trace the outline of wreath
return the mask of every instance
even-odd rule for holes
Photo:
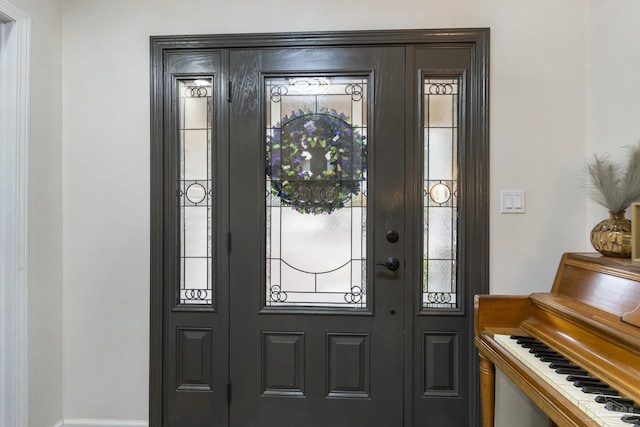
[[[322,109],[317,112],[306,112],[300,109],[283,118],[267,138],[267,147],[269,162],[267,173],[271,180],[271,193],[280,198],[282,203],[301,213],[319,214],[330,213],[345,206],[348,201],[360,193],[360,182],[364,179],[366,172],[366,137],[355,131],[349,122],[349,118],[333,109]]]

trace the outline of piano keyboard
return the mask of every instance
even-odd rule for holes
[[[585,418],[594,420],[604,427],[640,427],[640,407],[634,405],[632,401],[620,397],[617,392],[595,378],[589,376],[585,371],[574,365],[559,354],[533,338],[529,337],[513,337],[495,334],[493,338],[509,352],[579,408],[585,414]],[[578,386],[573,383],[576,381],[581,381]]]

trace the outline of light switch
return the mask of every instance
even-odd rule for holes
[[[516,210],[523,210],[523,204],[522,195],[518,194],[514,194],[513,197],[513,209]]]
[[[520,214],[525,213],[525,190],[501,190],[501,213]]]

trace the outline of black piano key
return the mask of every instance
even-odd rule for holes
[[[548,356],[561,356],[560,354],[552,350],[542,350],[530,349],[529,352],[533,354],[537,357]]]
[[[536,338],[529,336],[511,335],[510,338],[515,340],[519,343],[518,341],[527,341],[531,342],[531,341],[535,342],[539,342]]]
[[[562,368],[558,368],[554,370],[556,373],[566,375],[588,375],[587,371],[580,369]]]
[[[546,346],[545,344],[538,340],[534,338],[530,337],[523,337],[516,339],[516,343],[522,346],[531,346],[529,345],[538,346]]]
[[[562,368],[577,369],[581,369],[580,367],[576,365],[569,362],[553,362],[549,364],[550,369]]]
[[[539,359],[543,362],[549,362],[564,361],[568,361],[569,360],[561,356],[540,356]]]
[[[615,390],[608,387],[587,386],[583,386],[581,390],[585,393],[594,394],[608,395],[615,396],[619,396],[619,393]]]
[[[517,340],[516,343],[521,345],[523,347],[540,347],[549,348],[549,346],[539,341],[535,341]]]
[[[601,380],[596,377],[595,377],[588,375],[567,375],[566,380],[571,382],[585,380],[599,381]]]
[[[534,343],[523,343],[519,345],[524,348],[530,349],[530,353],[532,350],[547,351],[552,351],[549,347],[542,344]]]
[[[550,347],[545,344],[544,344],[539,341],[516,340],[516,343],[521,345],[521,346],[526,348],[533,347],[541,347],[548,348]]]
[[[610,411],[617,412],[622,412],[636,414],[640,414],[640,406],[623,404],[618,403],[614,401],[607,401],[605,404],[605,408]]]
[[[577,380],[573,382],[574,386],[579,387],[589,386],[604,387],[608,387],[608,385],[604,383],[599,380]]]
[[[595,397],[595,401],[598,403],[602,403],[606,404],[608,402],[614,402],[619,404],[632,406],[634,404],[633,400],[630,399],[617,396],[608,396],[600,395]]]
[[[529,353],[533,353],[534,354],[539,353],[544,355],[544,354],[548,355],[561,356],[561,354],[553,350],[548,348],[546,350],[545,348],[533,347],[534,348],[529,348]]]
[[[547,350],[539,348],[529,348],[529,353],[533,354],[537,357],[549,356],[562,357],[562,355],[552,350]]]
[[[623,422],[631,424],[638,423],[640,422],[640,415],[636,415],[626,414],[622,416],[621,419]]]

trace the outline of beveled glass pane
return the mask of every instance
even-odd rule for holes
[[[199,257],[185,257],[182,265],[184,276],[184,281],[191,286],[181,289],[180,295],[181,299],[188,303],[195,304],[205,304],[211,300],[211,292],[206,281],[201,279],[206,275],[210,268],[207,257],[197,258]]]
[[[179,174],[178,191],[180,254],[180,280],[178,296],[178,304],[203,305],[211,305],[213,301],[212,267],[213,263],[212,242],[213,237],[212,216],[212,179],[213,173],[211,165],[213,164],[211,139],[212,131],[212,78],[178,80],[179,146]]]
[[[456,270],[455,261],[451,260],[427,260],[428,267],[424,271],[424,275],[423,280],[428,283],[429,289],[423,292],[423,306],[430,308],[448,308],[455,307],[457,303],[456,284]]]
[[[299,109],[306,111],[312,111],[314,106],[316,96],[299,96],[294,95],[290,96],[281,96],[281,108],[272,108],[276,115],[281,111],[288,112],[295,111]],[[280,121],[282,117],[271,117],[275,124]]]
[[[210,90],[206,86],[202,86],[193,90],[188,89],[188,96],[184,96],[184,111],[189,113],[184,115],[184,128],[191,130],[208,130],[208,121],[209,97],[204,94],[204,90]],[[199,82],[200,86],[206,82]],[[198,94],[198,89],[201,91]],[[199,95],[204,95],[206,96],[197,96]]]
[[[350,212],[346,209],[339,210],[330,215],[307,215],[301,214],[293,209],[283,209],[282,214],[282,223],[287,225],[280,230],[282,258],[299,269],[310,271],[329,271],[338,268],[350,258],[351,226]],[[333,256],[327,257],[313,257],[300,250],[302,247],[313,248],[320,248]]]
[[[426,149],[429,155],[428,160],[428,175],[427,179],[453,179],[452,174],[457,171],[453,164],[455,160],[453,156],[454,151],[453,146],[453,134],[457,129],[450,128],[448,129],[437,128],[433,129],[428,129],[428,142]]]
[[[450,187],[444,183],[440,182],[431,186],[429,190],[429,196],[434,203],[441,205],[448,202],[452,196],[452,192]]]
[[[210,148],[209,135],[209,131],[198,129],[193,130],[186,129],[182,132],[184,136],[183,158],[183,179],[190,180],[202,179],[203,175],[206,178],[209,165],[208,152]]]
[[[458,109],[459,79],[441,79],[425,78],[423,86],[423,163],[423,250],[422,307],[429,309],[454,309],[458,307],[456,263],[457,259],[458,177]]]
[[[435,292],[447,292],[451,291],[451,265],[450,261],[436,260],[430,259],[428,265],[429,265],[428,272],[428,278],[430,286],[430,291]]]
[[[366,110],[368,81],[363,77],[292,76],[266,79],[265,91],[267,172],[266,179],[266,276],[265,307],[340,307],[352,310],[367,309],[366,286],[366,257],[367,123]]]
[[[182,236],[182,240],[184,249],[184,256],[189,257],[207,257],[208,253],[208,235],[202,231],[208,229],[208,223],[207,225],[209,214],[208,209],[193,208],[189,207],[184,210],[184,224]]]
[[[457,93],[449,93],[449,89],[446,94],[441,94],[435,93],[431,94],[427,94],[428,109],[428,113],[425,117],[427,127],[432,128],[439,128],[437,127],[450,128],[455,127],[455,122],[457,119]]]
[[[443,209],[439,207],[427,209],[429,224],[429,238],[427,248],[429,249],[425,255],[429,259],[451,259],[455,255],[452,250],[452,236],[453,232],[452,227],[453,226],[452,209]]]

